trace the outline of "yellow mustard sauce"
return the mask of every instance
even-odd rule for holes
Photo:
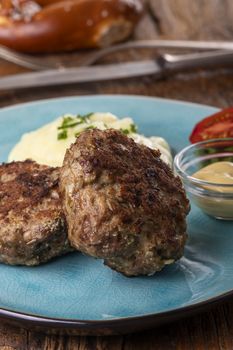
[[[219,218],[228,219],[233,219],[233,163],[226,161],[217,162],[204,167],[193,174],[192,177],[197,179],[202,180],[216,184],[227,184],[232,186],[228,187],[219,186],[203,185],[202,187],[216,192],[223,193],[223,197],[215,196],[214,195],[209,197],[205,196],[195,196],[194,200],[199,207],[208,214]],[[232,198],[224,198],[224,193],[232,193]]]

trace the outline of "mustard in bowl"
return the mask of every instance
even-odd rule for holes
[[[187,147],[177,154],[174,161],[175,172],[180,176],[187,193],[192,201],[207,214],[218,219],[229,220],[233,220],[233,138],[228,138],[226,139],[217,139],[200,142]]]

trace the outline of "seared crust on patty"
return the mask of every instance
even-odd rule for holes
[[[108,130],[102,131],[94,129],[82,133],[66,153],[63,166],[61,170],[60,185],[64,208],[68,224],[68,235],[72,245],[83,252],[99,258],[103,258],[108,266],[128,276],[153,274],[164,266],[182,257],[186,236],[186,223],[185,218],[189,211],[189,204],[179,178],[174,176],[171,170],[160,158],[160,153],[145,146],[136,144],[132,139],[115,130]]]
[[[59,175],[59,169],[37,164],[29,159],[23,162],[14,162],[0,165],[0,262],[16,265],[36,265],[45,262],[54,257],[66,253],[71,249],[67,238],[67,231],[66,222],[61,205],[58,185]]]

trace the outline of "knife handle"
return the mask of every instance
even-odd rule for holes
[[[227,51],[220,50],[216,51],[212,51],[199,53],[195,53],[180,55],[162,54],[159,59],[160,63],[164,69],[165,73],[174,72],[180,72],[194,68],[202,68],[215,66],[219,66],[229,64],[233,64],[233,51]]]

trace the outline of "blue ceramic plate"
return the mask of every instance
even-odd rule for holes
[[[212,303],[230,294],[233,290],[233,222],[221,222],[207,216],[192,204],[192,209],[188,219],[188,231],[189,237],[184,256],[181,260],[151,277],[127,278],[103,266],[102,261],[93,259],[78,253],[71,254],[38,267],[13,267],[0,264],[0,314],[5,319],[19,320],[25,324],[29,321],[35,325],[71,329],[78,332],[85,332],[94,334],[138,330],[184,315],[189,311],[198,310],[204,305]],[[116,96],[90,96],[55,99],[14,106],[0,110],[0,161],[6,161],[9,152],[24,132],[32,130],[52,120],[63,113],[86,113],[96,111],[111,112],[119,116],[131,116],[139,126],[139,131],[146,135],[158,135],[164,137],[176,153],[188,144],[188,137],[195,123],[206,116],[215,112],[217,108],[162,99],[133,96]]]

